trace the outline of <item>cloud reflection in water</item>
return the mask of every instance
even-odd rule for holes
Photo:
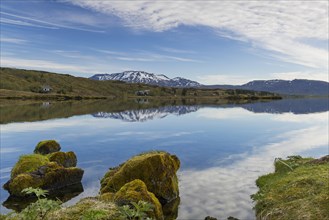
[[[236,155],[232,155],[227,159],[233,162],[228,165],[221,165],[208,168],[202,170],[188,169],[180,171],[180,191],[181,201],[178,219],[202,219],[209,214],[220,219],[225,219],[229,216],[233,216],[241,219],[254,219],[253,204],[249,196],[257,191],[255,181],[259,176],[273,171],[273,162],[276,157],[284,157],[292,155],[302,154],[310,150],[318,149],[325,154],[328,150],[328,113],[311,114],[310,119],[318,119],[313,122],[317,125],[312,125],[307,128],[294,130],[280,134],[268,140],[268,144],[261,146],[254,145],[250,153],[244,153]],[[283,120],[288,115],[283,115],[282,119],[277,114],[272,120]],[[298,117],[294,115],[291,121],[296,122],[300,119],[304,121],[302,117]],[[215,161],[214,164],[221,164],[221,161]],[[218,118],[215,114],[211,116]]]

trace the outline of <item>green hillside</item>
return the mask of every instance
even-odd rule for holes
[[[266,92],[258,92],[242,90],[205,89],[183,88],[175,88],[161,87],[142,84],[132,84],[116,81],[97,81],[86,78],[76,77],[70,75],[53,73],[42,71],[17,69],[11,68],[1,68],[0,81],[0,87],[1,93],[0,98],[6,98],[45,99],[57,98],[62,99],[100,98],[133,98],[137,96],[135,92],[149,90],[148,94],[148,98],[156,97],[169,98],[182,98],[186,97],[201,98],[244,99],[267,99],[280,98],[279,96]],[[48,88],[51,90],[44,92],[42,89]]]

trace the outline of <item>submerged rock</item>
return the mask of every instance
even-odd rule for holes
[[[162,207],[159,201],[155,196],[154,194],[148,191],[147,187],[144,182],[138,179],[136,179],[126,184],[117,192],[115,194],[113,198],[116,203],[120,206],[125,205],[131,205],[131,202],[135,202],[137,203],[140,201],[144,201],[149,203],[153,205],[153,211],[148,213],[148,217],[159,220],[164,218],[163,215],[162,211]]]
[[[75,167],[77,164],[77,158],[74,152],[70,151],[71,152],[55,152],[48,155],[49,161],[56,162],[61,165],[67,168],[68,167]]]
[[[35,148],[34,153],[39,154],[45,155],[48,154],[55,152],[57,152],[61,150],[59,143],[54,140],[43,140],[45,141],[40,141]]]
[[[145,183],[149,191],[155,194],[161,204],[165,204],[177,198],[179,194],[178,181],[176,173],[180,166],[180,162],[177,156],[164,152],[151,152],[136,156],[130,159],[123,164],[107,172],[101,182],[101,194],[109,192],[118,192],[125,184],[137,179],[139,179]]]

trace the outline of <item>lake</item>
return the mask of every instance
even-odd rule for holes
[[[78,166],[85,170],[82,182],[83,192],[66,202],[66,205],[73,204],[84,197],[97,195],[100,187],[99,182],[109,167],[116,166],[137,154],[151,150],[163,150],[178,156],[181,161],[181,167],[178,173],[180,194],[180,201],[178,219],[203,219],[208,215],[223,219],[232,216],[241,219],[254,219],[253,205],[250,195],[256,192],[255,180],[261,175],[273,171],[274,158],[295,155],[318,157],[328,154],[328,99],[285,99],[270,102],[242,103],[234,103],[218,102],[214,103],[194,102],[154,103],[148,100],[134,100],[122,105],[109,101],[99,101],[52,103],[47,102],[39,103],[20,102],[1,105],[1,185],[8,181],[11,169],[21,155],[32,153],[36,144],[43,139],[55,139],[60,143],[63,151],[74,151],[78,159]],[[8,198],[7,191],[1,189],[1,204]],[[1,214],[11,211],[1,205]]]

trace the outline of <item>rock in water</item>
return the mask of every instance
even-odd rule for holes
[[[180,162],[177,156],[164,152],[150,152],[133,157],[120,166],[113,169],[109,170],[101,181],[101,194],[109,192],[116,192],[120,190],[122,186],[136,179],[139,179],[145,183],[149,191],[155,194],[161,204],[166,204],[179,196],[178,181],[176,173],[180,166]]]
[[[56,190],[69,186],[81,183],[81,180],[84,172],[82,169],[75,167],[77,163],[76,155],[72,152],[56,152],[60,150],[60,145],[55,141],[51,140],[49,141],[41,141],[34,150],[35,154],[25,155],[21,156],[11,171],[11,178],[8,182],[4,184],[3,188],[9,192],[11,196],[21,197],[26,196],[22,191],[24,189],[29,187],[47,190],[51,193],[56,193]]]
[[[80,183],[84,172],[82,169],[74,167],[70,168],[65,168],[55,162],[50,162],[45,165],[40,167],[36,170],[32,172],[20,174],[11,179],[4,185],[4,189],[8,190],[9,194],[13,196],[25,196],[22,190],[29,187],[36,188],[41,188],[47,190],[51,192],[61,188],[75,184]]]
[[[44,155],[49,154],[51,153],[60,151],[61,147],[60,147],[59,143],[54,140],[43,140],[45,141],[40,141],[35,148],[34,153],[40,154]]]
[[[147,213],[148,217],[159,220],[163,219],[162,207],[159,201],[155,196],[155,195],[147,190],[147,187],[144,182],[138,179],[137,179],[125,184],[118,192],[116,192],[113,198],[116,203],[120,206],[125,205],[131,205],[131,202],[139,203],[137,202],[142,201],[148,202],[148,203],[153,205],[153,211]]]

